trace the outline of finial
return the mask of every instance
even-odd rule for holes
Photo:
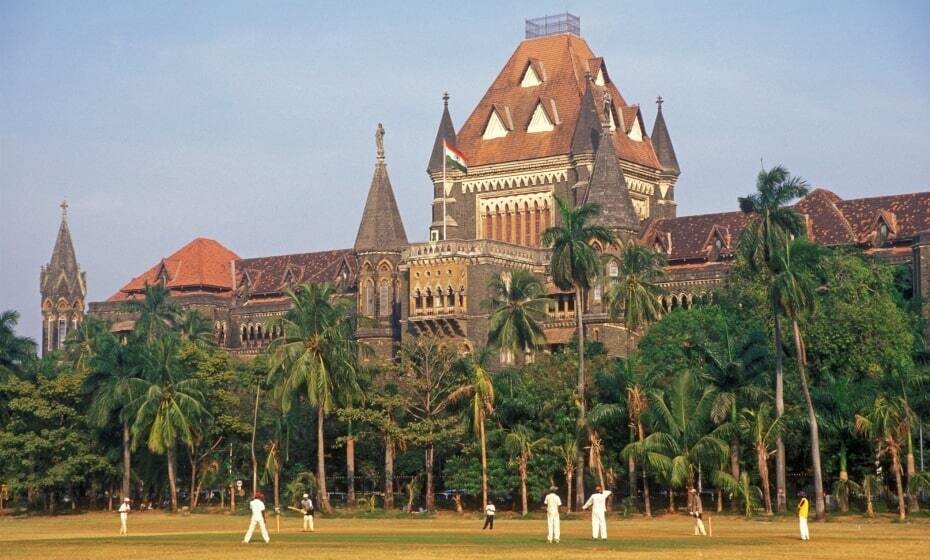
[[[385,133],[382,123],[378,123],[375,135],[377,159],[380,161],[383,161],[385,157],[384,146],[383,140]]]
[[[448,92],[444,92],[444,93],[442,98],[444,103],[444,108],[447,108],[448,106],[448,101],[450,98]]]
[[[609,127],[611,121],[612,101],[612,97],[609,91],[605,89],[602,99],[603,119],[602,123],[605,128]]]
[[[660,94],[656,99],[656,103],[658,107],[658,110],[661,111],[662,103],[663,105],[664,100]]]
[[[67,220],[67,210],[69,206],[67,201],[65,198],[60,205],[60,206],[62,210],[62,220],[65,221]]]

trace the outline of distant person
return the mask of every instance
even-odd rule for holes
[[[265,519],[265,515],[266,507],[262,500],[263,496],[262,492],[255,492],[253,500],[249,501],[249,506],[251,513],[250,525],[243,542],[249,544],[256,525],[260,527],[262,536],[266,544],[270,542],[269,535],[266,528]]]
[[[591,495],[583,507],[583,509],[592,508],[592,536],[596,541],[599,537],[602,541],[607,539],[606,514],[606,500],[612,493],[610,490],[602,491],[602,486],[595,486],[595,493]]]
[[[123,501],[118,510],[120,518],[120,528],[119,535],[128,535],[127,525],[128,515],[131,510],[130,502],[130,498],[125,497]]]
[[[699,494],[696,489],[692,487],[689,489],[688,500],[688,509],[689,513],[694,519],[694,535],[706,536],[707,534],[702,520],[703,514],[702,502]]]
[[[494,519],[496,512],[496,508],[492,501],[489,500],[485,509],[485,513],[486,515],[484,524],[482,530],[486,529],[493,530],[494,523]]]
[[[315,530],[314,525],[314,505],[308,493],[304,493],[300,504],[303,512],[303,532],[309,531],[312,532]]]
[[[802,541],[810,541],[808,522],[809,508],[809,502],[804,491],[799,492],[800,499],[797,508],[799,522],[800,536]]]
[[[546,507],[548,532],[547,541],[549,543],[555,542],[560,543],[560,515],[559,508],[562,504],[561,500],[557,493],[558,488],[551,485],[549,494],[545,497],[544,502]]]

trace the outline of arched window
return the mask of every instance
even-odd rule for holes
[[[381,316],[390,316],[392,311],[390,300],[390,285],[385,281],[379,287],[379,308]]]
[[[67,319],[61,316],[58,321],[58,335],[56,348],[62,348],[67,335],[68,330],[68,326]]]
[[[241,328],[240,342],[246,342],[248,338],[247,328],[244,324]]]
[[[608,264],[608,277],[616,279],[619,275],[619,267],[617,261],[611,260]]]
[[[432,292],[430,288],[427,288],[425,292],[425,307],[428,309],[433,307],[433,297]]]
[[[421,309],[423,305],[423,300],[422,295],[418,287],[414,293],[414,305],[415,309]]]
[[[594,302],[601,302],[602,298],[602,287],[599,281],[595,283],[592,291],[593,297]]]
[[[455,293],[450,285],[448,286],[446,295],[447,297],[447,307],[451,308],[455,306]]]
[[[374,288],[373,284],[370,280],[366,283],[365,290],[365,303],[364,314],[368,316],[374,316]]]
[[[541,223],[542,215],[541,210],[537,202],[534,202],[533,219],[532,218],[533,226],[533,246],[539,245],[541,241]]]
[[[490,208],[486,208],[485,220],[484,231],[484,238],[488,239],[492,237],[493,233],[493,221],[491,212]]]

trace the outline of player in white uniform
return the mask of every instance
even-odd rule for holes
[[[560,525],[559,508],[562,504],[561,500],[557,493],[557,487],[551,486],[549,495],[548,493],[543,502],[546,506],[548,531],[547,542],[550,543],[554,542],[559,544],[560,540]]]
[[[262,536],[265,542],[269,543],[270,539],[266,528],[265,519],[265,513],[266,507],[262,500],[263,496],[262,492],[255,492],[254,498],[249,503],[251,514],[250,526],[244,538],[243,543],[249,543],[257,524],[260,528]]]
[[[130,502],[130,498],[125,497],[123,501],[118,510],[120,517],[120,525],[121,523],[119,534],[122,535],[127,535],[127,526],[128,514],[131,510]]]
[[[595,486],[595,493],[591,495],[583,507],[583,509],[592,508],[592,535],[595,540],[599,538],[603,540],[607,540],[607,531],[605,513],[606,515],[606,499],[611,495],[612,491],[602,491],[601,486]]]

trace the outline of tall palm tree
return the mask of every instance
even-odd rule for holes
[[[490,313],[489,321],[488,344],[492,346],[510,351],[517,356],[526,354],[545,342],[545,336],[541,325],[546,319],[548,299],[542,285],[531,272],[517,268],[509,273],[493,275],[488,284],[490,296],[484,305]]]
[[[90,372],[84,383],[84,389],[93,394],[87,417],[92,424],[102,428],[109,420],[111,414],[115,413],[122,428],[122,456],[123,466],[121,490],[121,498],[130,496],[131,459],[130,422],[133,416],[132,402],[140,395],[134,394],[134,389],[139,389],[139,377],[138,360],[134,360],[132,353],[135,349],[121,344],[118,338],[107,330],[96,335],[91,343],[92,351],[91,356],[87,362]]]
[[[597,253],[592,243],[597,242],[605,246],[618,243],[615,235],[607,228],[589,223],[602,212],[598,204],[584,204],[573,208],[560,198],[555,197],[559,210],[560,224],[549,228],[543,232],[542,241],[543,245],[552,249],[550,264],[550,273],[556,286],[562,290],[574,290],[577,331],[578,359],[578,399],[580,411],[579,423],[586,426],[586,384],[584,368],[584,331],[583,318],[584,304],[583,295],[592,285],[598,276],[601,266]],[[583,499],[584,490],[583,473],[584,475],[583,461],[578,462],[576,478],[577,497]],[[590,441],[592,434],[588,426],[588,436]]]
[[[572,512],[572,501],[573,475],[578,461],[579,453],[578,442],[573,434],[569,434],[567,438],[563,439],[562,444],[556,447],[556,454],[562,465],[566,483],[566,498],[565,505],[568,510]]]
[[[811,396],[806,370],[807,362],[805,346],[799,324],[801,317],[814,312],[815,302],[814,297],[815,283],[812,273],[817,251],[816,247],[804,240],[794,240],[785,245],[774,257],[774,276],[769,288],[770,298],[776,305],[778,310],[791,322],[796,356],[796,362],[801,382],[801,388],[807,408],[814,482],[816,515],[818,520],[825,520],[826,516],[821,463],[818,420]]]
[[[0,313],[0,381],[10,376],[21,376],[24,371],[24,364],[36,358],[36,344],[32,339],[16,335],[15,328],[19,319],[19,313],[14,310],[7,310]]]
[[[627,355],[631,354],[633,335],[643,326],[660,318],[663,311],[659,298],[667,291],[657,283],[666,275],[664,269],[665,259],[650,248],[632,243],[623,246],[620,256],[619,279],[612,285],[607,293],[609,315],[613,321],[622,316],[624,325],[628,332],[628,344]]]
[[[849,478],[848,467],[848,442],[856,434],[855,421],[855,414],[869,407],[871,398],[878,392],[873,379],[865,378],[854,378],[844,373],[823,371],[824,384],[814,394],[822,429],[830,440],[839,446],[838,455],[839,478],[834,484],[833,491],[841,511],[845,513],[849,511],[849,497],[851,493],[860,491],[860,485]]]
[[[281,400],[283,412],[288,413],[295,398],[303,397],[317,409],[317,477],[320,503],[325,512],[331,512],[326,483],[324,426],[325,418],[345,396],[360,391],[357,380],[359,347],[354,338],[353,324],[348,318],[348,309],[345,303],[336,299],[335,288],[330,285],[303,284],[295,291],[286,291],[293,307],[278,321],[284,334],[269,345],[269,376],[273,381],[277,397]]]
[[[527,482],[528,476],[528,464],[534,453],[538,448],[549,443],[546,438],[534,438],[533,432],[524,425],[517,425],[507,432],[503,444],[505,449],[511,456],[517,465],[521,483],[521,495],[522,515],[526,516],[528,512]]]
[[[856,416],[855,420],[857,431],[873,439],[877,444],[879,451],[878,455],[888,453],[892,460],[892,470],[895,478],[898,503],[899,520],[903,521],[906,517],[905,490],[902,476],[901,451],[905,444],[908,432],[913,419],[912,414],[903,398],[894,399],[879,393],[867,414]]]
[[[193,377],[179,356],[180,340],[176,334],[170,333],[154,341],[142,351],[142,378],[132,378],[130,390],[136,397],[130,405],[136,412],[132,427],[134,448],[143,437],[152,453],[166,455],[172,511],[177,511],[177,483],[175,453],[177,445],[181,442],[192,446],[196,423],[207,413],[203,405],[204,398],[201,382]]]
[[[465,371],[465,383],[450,395],[451,400],[468,399],[473,431],[479,440],[481,452],[482,484],[482,509],[487,508],[488,490],[487,444],[485,421],[488,415],[492,414],[494,410],[494,389],[491,377],[484,365],[488,355],[487,351],[482,351],[476,356],[470,355],[463,357],[460,361],[460,365]]]
[[[184,341],[192,343],[201,349],[207,349],[212,347],[215,343],[213,332],[213,328],[209,320],[202,314],[196,310],[192,309],[187,309],[180,312],[177,317],[177,326]]]
[[[65,356],[74,371],[86,374],[90,371],[90,364],[96,352],[101,335],[109,330],[106,321],[94,316],[89,316],[77,324],[76,328],[71,330],[66,338],[64,346],[65,350]]]
[[[768,458],[773,452],[771,448],[775,440],[783,431],[784,417],[772,418],[772,406],[763,401],[756,408],[744,408],[738,422],[739,431],[748,439],[753,442],[759,475],[760,488],[762,492],[767,516],[773,513],[768,465]]]

